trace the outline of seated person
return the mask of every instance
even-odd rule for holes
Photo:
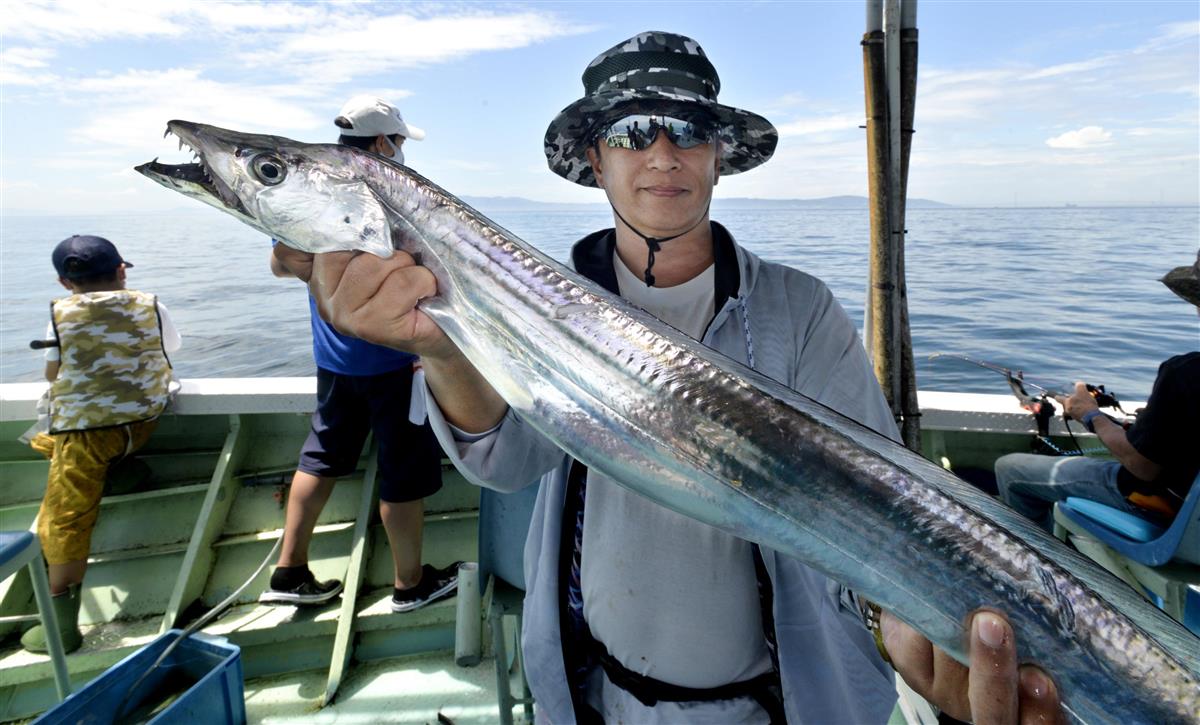
[[[1053,504],[1069,497],[1087,498],[1121,510],[1170,518],[1178,511],[1200,469],[1196,414],[1200,409],[1200,352],[1189,352],[1169,358],[1160,367],[1149,400],[1132,427],[1127,430],[1102,413],[1083,383],[1077,382],[1071,396],[1057,396],[1067,415],[1094,432],[1116,460],[1083,457],[1057,457],[1027,454],[1012,454],[1001,457],[995,464],[998,489],[1004,502],[1050,531]],[[1186,302],[1200,307],[1200,254],[1195,264],[1174,269],[1161,280]]]

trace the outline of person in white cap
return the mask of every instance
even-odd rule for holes
[[[419,141],[425,138],[425,131],[406,122],[397,107],[377,97],[366,95],[359,95],[352,98],[344,105],[335,121],[335,125],[342,130],[339,143],[371,151],[389,158],[398,163],[404,164],[403,145],[406,139]]]
[[[282,605],[322,605],[342,592],[341,580],[318,581],[308,566],[309,547],[318,518],[338,479],[355,472],[368,431],[373,431],[377,443],[380,513],[393,555],[394,575],[393,612],[406,612],[455,594],[458,561],[439,569],[422,562],[423,499],[441,489],[441,450],[427,423],[418,425],[409,420],[410,398],[417,356],[340,334],[319,316],[310,296],[314,357],[317,367],[317,408],[313,415],[311,431],[302,448],[288,499],[282,549],[268,589],[259,597],[262,603]],[[341,130],[340,142],[403,162],[402,146],[406,138],[423,139],[425,132],[404,122],[399,109],[377,97],[360,95],[348,100],[333,123]],[[271,258],[272,273],[281,277],[305,276],[312,263],[280,243],[274,245]]]

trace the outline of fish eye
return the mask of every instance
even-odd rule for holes
[[[275,155],[263,153],[256,156],[251,160],[250,168],[259,181],[267,185],[276,185],[282,182],[286,176],[286,167],[281,159]]]

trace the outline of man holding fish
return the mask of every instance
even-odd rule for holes
[[[1054,722],[1061,717],[1055,685],[1034,666],[1018,666],[1013,630],[1001,615],[979,611],[969,625],[969,670],[914,630],[801,563],[660,506],[572,459],[521,420],[418,303],[439,293],[434,273],[402,251],[385,260],[374,255],[336,252],[316,256],[309,285],[321,311],[341,332],[421,355],[431,396],[430,421],[456,465],[475,480],[502,490],[540,479],[539,496],[526,549],[527,592],[523,646],[540,722],[884,722],[895,700],[890,664],[914,689],[954,718],[979,722]],[[584,72],[585,95],[552,120],[544,142],[550,169],[572,182],[603,189],[613,207],[615,228],[596,232],[577,243],[571,256],[576,271],[727,356],[893,438],[895,428],[850,320],[819,279],[757,259],[708,216],[709,203],[719,176],[747,171],[771,158],[777,141],[776,129],[761,116],[717,103],[718,75],[694,39],[652,31],[626,40],[598,56]],[[627,128],[654,128],[643,149],[629,142]]]

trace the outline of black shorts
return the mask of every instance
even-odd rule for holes
[[[442,451],[427,422],[419,427],[408,420],[412,382],[412,368],[407,368],[374,376],[347,376],[318,368],[317,408],[312,416],[311,431],[300,453],[298,470],[320,477],[335,478],[354,473],[368,432],[373,430],[378,446],[378,473],[380,500],[395,503],[419,500],[435,493],[441,488],[441,467]]]

